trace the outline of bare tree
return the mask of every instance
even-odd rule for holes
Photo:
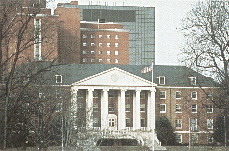
[[[28,93],[26,88],[31,84],[31,80],[25,80],[29,78],[32,79],[36,79],[37,75],[44,73],[48,66],[52,66],[55,61],[55,55],[50,55],[57,50],[57,39],[51,39],[51,37],[57,36],[57,26],[55,26],[54,20],[51,20],[47,17],[50,15],[38,15],[41,14],[45,14],[43,7],[46,6],[45,5],[36,1],[1,0],[0,3],[0,72],[2,84],[1,85],[1,104],[4,105],[4,143],[3,148],[7,148],[7,138],[9,133],[8,130],[11,117],[8,116],[9,112],[9,106],[11,109],[18,106],[19,102],[24,103],[26,102],[20,101],[24,93]],[[44,60],[53,60],[48,62],[45,66],[34,66],[34,61],[41,61]],[[19,74],[17,67],[22,66],[23,62],[31,65],[23,68]],[[42,54],[38,51],[42,51],[41,46],[47,45],[47,51],[41,55]],[[18,96],[12,98],[16,93]]]

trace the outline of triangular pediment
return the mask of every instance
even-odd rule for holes
[[[135,75],[123,70],[116,67],[112,68],[103,72],[96,74],[74,83],[73,85],[77,85],[82,86],[80,85],[96,86],[100,85],[101,86],[124,86],[135,87],[139,87],[152,86],[152,82]]]

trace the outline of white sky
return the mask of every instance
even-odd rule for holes
[[[113,6],[114,3],[116,3],[116,6],[123,6],[123,1],[125,6],[138,6],[151,7],[155,7],[156,11],[155,17],[156,17],[155,41],[156,57],[156,65],[176,65],[180,64],[177,59],[177,55],[180,51],[182,40],[182,36],[178,29],[181,23],[181,19],[185,17],[187,13],[191,8],[191,5],[196,1],[194,0],[124,0],[99,0],[93,1],[90,0],[90,4],[92,2],[92,5],[100,4],[101,5],[105,5],[105,1],[108,6]],[[55,4],[59,3],[62,3],[69,2],[72,0],[55,0],[55,2],[53,2],[52,7],[57,5]],[[78,0],[78,4],[81,5],[87,5],[89,4],[89,0]]]

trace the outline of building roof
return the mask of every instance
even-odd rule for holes
[[[141,70],[145,67],[147,66],[143,65],[119,65],[99,64],[71,64],[67,65],[57,65],[51,68],[52,69],[45,74],[46,78],[50,78],[49,83],[50,84],[55,84],[55,76],[57,75],[61,75],[62,77],[62,85],[70,85],[75,82],[79,81],[90,76],[97,74],[115,67],[128,72],[145,79],[149,81],[152,81],[152,74],[151,72],[147,73],[141,73]],[[165,78],[165,85],[162,86],[188,87],[193,87],[193,85],[190,85],[190,77],[196,77],[197,81],[197,85],[195,86],[208,87],[213,87],[217,86],[217,84],[212,78],[208,77],[206,77],[198,73],[191,69],[184,66],[180,66],[160,65],[154,65],[153,70],[154,77],[153,79],[154,83],[158,84],[159,86],[159,76],[164,76]]]

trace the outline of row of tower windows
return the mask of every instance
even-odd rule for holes
[[[89,62],[95,62],[96,60],[97,59],[91,58],[92,59],[84,58],[83,57],[83,61],[84,63]],[[107,63],[111,63],[111,59],[106,59]],[[102,59],[98,59],[98,60],[101,64],[104,60]],[[115,59],[115,63],[119,63],[119,59]]]
[[[106,35],[107,39],[111,39],[111,35]],[[85,34],[83,34],[83,38],[88,38],[88,36]],[[116,39],[119,39],[119,36],[117,35],[116,34],[114,38]],[[103,35],[99,35],[99,38],[102,39],[103,37]],[[92,35],[89,37],[93,38],[95,38],[95,35]]]
[[[86,47],[88,45],[85,41],[83,44],[83,47]],[[91,44],[89,45],[93,47],[97,45],[95,43],[91,43]],[[115,45],[115,47],[119,47],[119,43],[115,43],[114,47]],[[103,47],[103,43],[99,43],[99,47]],[[111,47],[111,43],[107,43],[107,47]]]

